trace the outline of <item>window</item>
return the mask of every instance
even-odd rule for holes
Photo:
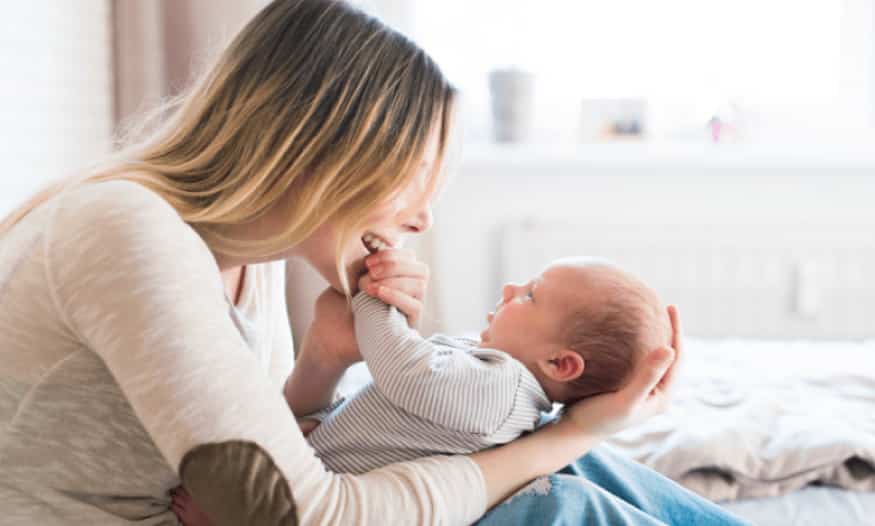
[[[654,137],[671,139],[701,133],[710,116],[729,104],[740,110],[754,136],[767,139],[839,129],[851,135],[869,127],[869,58],[871,54],[872,8],[865,0],[813,0],[805,3],[792,0],[626,0],[533,2],[516,0],[443,1],[413,0],[409,10],[411,34],[436,58],[451,78],[466,94],[469,135],[485,136],[490,117],[487,75],[491,69],[511,66],[530,71],[536,75],[536,134],[541,140],[573,139],[579,125],[581,100],[591,98],[639,97],[647,100],[647,129]]]

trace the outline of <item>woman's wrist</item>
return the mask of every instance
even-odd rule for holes
[[[305,416],[324,408],[332,403],[336,387],[348,367],[343,364],[320,359],[317,352],[302,352],[296,363],[294,368],[284,387],[284,395],[291,410],[297,416]]]
[[[489,508],[502,501],[534,478],[555,472],[588,452],[601,441],[602,437],[584,432],[572,422],[560,422],[549,424],[532,433],[506,445],[474,454],[471,457],[480,468],[485,482]]]
[[[328,353],[322,352],[317,343],[307,338],[296,360],[296,367],[300,364],[308,371],[321,377],[331,377],[336,376],[339,378],[354,362],[348,363],[333,353]]]
[[[582,431],[575,423],[561,419],[555,422],[548,423],[537,431],[529,436],[534,442],[541,442],[533,445],[533,449],[539,451],[536,466],[539,472],[535,476],[540,476],[558,471],[587,453],[604,439],[602,435]]]

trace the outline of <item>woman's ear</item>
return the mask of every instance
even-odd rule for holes
[[[540,360],[538,364],[544,374],[552,380],[563,383],[574,380],[581,376],[585,368],[585,360],[577,353],[569,349],[564,349],[553,354],[551,358]]]

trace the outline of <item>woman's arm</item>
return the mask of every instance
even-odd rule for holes
[[[288,404],[294,414],[300,417],[311,414],[328,406],[333,402],[337,385],[348,367],[362,359],[352,328],[353,320],[345,297],[332,289],[327,289],[316,300],[313,320],[304,339],[294,368],[285,385],[284,394]]]
[[[337,475],[327,472],[304,439],[285,402],[248,348],[228,314],[219,272],[211,253],[197,234],[160,198],[132,182],[97,183],[69,193],[60,203],[45,239],[46,275],[54,295],[55,307],[74,338],[102,359],[126,397],[152,441],[198,503],[219,524],[282,523],[297,517],[302,524],[470,523],[483,513],[485,501],[482,476],[473,461],[464,457],[443,457],[390,466],[361,476]]]
[[[334,362],[330,360],[320,359],[320,343],[309,331],[303,343],[294,368],[285,385],[284,396],[293,414],[300,417],[314,413],[332,404],[337,386],[347,368],[344,364]]]
[[[544,474],[588,450],[597,434],[586,431],[599,423],[581,418],[472,459],[464,456],[435,457],[391,465],[360,476],[329,474],[304,439],[286,404],[244,342],[228,313],[220,276],[214,258],[199,236],[159,197],[131,182],[97,183],[72,191],[60,200],[44,240],[46,279],[53,292],[56,309],[74,337],[103,360],[152,441],[181,479],[197,504],[219,524],[278,523],[297,519],[304,524],[398,524],[419,523],[466,524],[475,521],[491,505],[536,475]],[[620,409],[631,415],[626,398],[608,394],[611,404],[591,404],[587,414],[617,422],[608,412]]]

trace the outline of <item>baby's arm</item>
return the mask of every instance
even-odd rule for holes
[[[425,339],[416,331],[410,328],[405,317],[394,308],[360,292],[353,300],[355,329],[360,351],[370,370],[377,388],[394,403],[409,412],[450,428],[467,432],[490,434],[498,429],[513,409],[515,398],[519,385],[522,365],[503,353],[495,352],[486,359],[473,356],[466,351]]]

